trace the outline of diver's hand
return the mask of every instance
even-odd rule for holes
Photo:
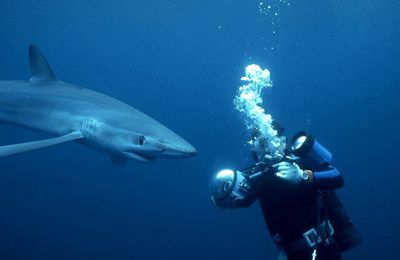
[[[275,175],[279,178],[288,182],[296,185],[300,183],[302,179],[303,174],[303,170],[301,170],[299,166],[295,163],[287,162],[288,161],[283,161],[273,165],[273,167],[276,171]]]

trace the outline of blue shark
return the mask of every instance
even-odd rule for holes
[[[142,161],[152,161],[157,158],[179,158],[190,157],[196,155],[196,149],[189,143],[172,131],[154,119],[134,108],[116,99],[98,92],[61,81],[55,75],[44,56],[37,47],[29,45],[29,55],[32,77],[28,80],[0,81],[0,122],[11,124],[40,131],[51,135],[53,137],[47,139],[15,144],[0,146],[0,157],[23,153],[73,141],[78,142],[110,155],[113,162],[119,164],[123,163],[130,159]]]

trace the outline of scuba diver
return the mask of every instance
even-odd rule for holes
[[[331,165],[332,154],[309,134],[305,132],[298,133],[287,143],[283,158],[278,159],[264,150],[267,140],[258,131],[254,130],[251,144],[254,158],[256,159],[256,165],[240,170],[234,170],[226,169],[219,172],[212,178],[210,186],[213,201],[216,206],[222,208],[244,208],[249,206],[258,199],[260,203],[266,224],[273,239],[280,250],[278,259],[301,260],[322,260],[341,259],[341,253],[355,246],[361,242],[361,237],[348,216],[334,190],[344,186],[343,177],[337,169]],[[283,135],[283,128],[275,127],[281,137],[287,139]]]

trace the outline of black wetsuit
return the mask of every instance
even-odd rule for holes
[[[300,183],[300,185],[291,185],[272,174],[262,185],[257,196],[260,202],[266,223],[272,237],[279,247],[285,250],[290,260],[294,259],[299,260],[304,259],[311,260],[314,249],[316,249],[317,255],[316,259],[341,259],[340,253],[351,246],[346,245],[342,245],[336,241],[336,234],[340,235],[341,231],[349,227],[353,227],[338,198],[333,190],[342,187],[344,183],[341,174],[336,169],[328,165],[326,165],[319,169],[311,169],[314,173],[314,178],[312,183]],[[293,247],[294,242],[302,240],[305,232],[320,225],[324,220],[329,220],[335,230],[335,236],[326,236],[330,238],[327,243],[319,243],[312,247],[310,246]],[[302,164],[298,165],[303,169],[307,169]]]

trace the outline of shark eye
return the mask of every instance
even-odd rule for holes
[[[140,136],[138,140],[139,145],[144,145],[145,141],[145,137],[144,136]]]

